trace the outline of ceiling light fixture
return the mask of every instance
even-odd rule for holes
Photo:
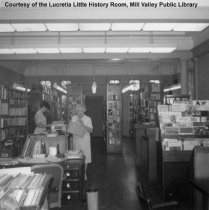
[[[145,23],[143,27],[143,31],[171,31],[176,24],[177,23]]]
[[[173,52],[176,48],[177,47],[157,47],[153,48],[149,51],[152,53],[169,53]]]
[[[149,53],[150,52],[152,48],[148,47],[139,47],[137,48],[136,46],[135,48],[131,48],[127,51],[130,53]]]
[[[64,93],[67,94],[67,91],[63,88],[61,86],[57,85],[56,81],[53,85],[53,86],[55,89]]]
[[[16,48],[12,49],[13,52],[17,54],[33,54],[37,53],[35,49],[31,48]]]
[[[45,24],[48,30],[51,31],[78,31],[78,24],[74,23],[47,23]]]
[[[179,23],[175,25],[173,29],[175,31],[201,31],[205,29],[205,28],[209,26],[209,24],[207,23]]]
[[[14,51],[11,49],[0,49],[0,54],[14,54]]]
[[[22,84],[14,83],[13,82],[13,87],[12,85],[13,89],[14,89],[22,91],[26,91],[26,86],[25,88]],[[30,92],[31,90],[32,89],[28,89],[27,87],[27,92]]]
[[[27,24],[29,23],[22,23],[18,24],[14,23],[16,24],[11,24],[17,32],[37,32],[46,31],[46,28],[44,24],[42,23],[33,23]]]
[[[63,53],[82,53],[82,48],[59,48],[60,52]]]
[[[109,23],[79,23],[79,27],[80,31],[109,31],[110,29],[111,24]]]
[[[14,32],[15,30],[12,26],[11,24],[0,24],[0,32]]]
[[[83,48],[83,52],[86,53],[104,53],[105,52],[105,48]]]
[[[36,51],[39,53],[59,53],[60,52],[58,48],[36,48]]]
[[[145,23],[112,23],[111,28],[112,31],[140,31],[142,28],[144,24]]]
[[[170,86],[166,88],[162,91],[167,92],[174,90],[181,89],[181,85],[179,84],[175,84],[177,85]]]
[[[129,48],[106,48],[106,53],[127,53]]]
[[[92,93],[95,94],[96,94],[97,87],[97,83],[94,81],[92,84]]]

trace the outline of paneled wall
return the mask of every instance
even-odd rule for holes
[[[24,78],[26,78],[22,75],[21,74],[18,76],[17,72],[12,71],[4,67],[0,66],[0,85],[9,85],[11,86],[13,82],[24,82]]]

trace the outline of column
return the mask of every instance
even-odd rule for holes
[[[198,59],[196,58],[195,57],[193,61],[194,63],[194,87],[195,99],[198,99]]]
[[[181,60],[181,94],[183,95],[187,95],[188,93],[188,80],[187,65],[187,61],[185,60]]]

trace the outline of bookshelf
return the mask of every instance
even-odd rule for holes
[[[3,141],[7,138],[8,134],[8,126],[7,122],[8,114],[8,96],[7,89],[6,87],[1,85],[0,88],[0,141]]]
[[[129,103],[129,119],[130,125],[132,128],[132,124],[140,124],[146,122],[152,122],[150,123],[156,124],[157,118],[157,106],[163,102],[161,83],[154,83],[146,81],[145,81],[141,83],[141,85],[140,90],[136,92],[132,91],[130,94]]]
[[[107,87],[107,152],[110,153],[122,153],[122,147],[123,143],[122,138],[122,101],[121,88],[120,84],[108,84]]]
[[[157,106],[161,104],[162,104],[163,100],[162,86],[159,80],[159,83],[155,83],[151,82],[149,84],[149,101],[148,99],[149,106],[148,104],[149,109],[148,111],[149,121],[154,123],[155,125],[157,121]]]
[[[10,139],[25,137],[27,133],[26,129],[27,123],[27,99],[26,92],[12,89],[8,89],[8,118],[9,134],[9,138],[12,138]]]
[[[26,92],[21,91],[9,88],[10,87],[0,86],[0,141],[1,142],[0,149],[0,157],[3,158],[7,158],[16,155],[15,153],[20,153],[21,148],[24,142],[25,138],[27,134],[27,105]],[[17,146],[16,148],[14,147]]]
[[[40,85],[36,87],[33,87],[30,93],[28,93],[28,133],[31,134],[33,133],[36,126],[35,123],[34,118],[35,114],[40,107],[40,104],[43,100],[48,102],[49,103],[51,108],[49,114],[48,112],[46,116],[47,120],[47,123],[51,123],[52,121],[61,120],[61,97],[56,90],[52,89],[51,90],[51,85],[50,87],[46,85]]]

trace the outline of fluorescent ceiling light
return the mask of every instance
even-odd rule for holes
[[[109,84],[119,84],[120,83],[119,80],[111,80],[110,79]]]
[[[82,48],[59,48],[61,53],[82,53]]]
[[[11,24],[0,24],[0,32],[14,32],[15,30],[12,26]]]
[[[33,54],[37,53],[35,49],[31,48],[13,48],[12,51],[17,54]]]
[[[128,52],[131,53],[149,53],[151,50],[151,48],[147,47],[142,47],[144,48],[140,47],[135,47],[137,48],[130,48]]]
[[[61,86],[65,89],[67,89],[67,85],[70,85],[71,83],[70,79],[69,81],[63,81],[61,82]]]
[[[105,48],[83,48],[83,52],[86,53],[104,53],[105,52]]]
[[[96,94],[97,87],[97,83],[94,81],[92,84],[92,93],[95,94]]]
[[[143,31],[171,31],[176,24],[177,23],[145,23],[145,25],[143,27]]]
[[[180,84],[176,84],[178,85],[175,85],[168,87],[163,90],[164,92],[168,92],[174,90],[181,89],[181,85]]]
[[[17,90],[24,91],[26,91],[26,89],[22,84],[14,83],[13,84],[13,88]],[[27,89],[27,92],[30,92],[31,90],[32,89]]]
[[[201,31],[205,29],[205,28],[209,26],[209,24],[207,23],[179,23],[175,25],[173,29],[175,31]]]
[[[60,86],[56,84],[58,83],[54,83],[53,86],[54,88],[66,94],[67,94],[67,91],[63,88]]]
[[[49,31],[78,31],[78,24],[74,23],[48,23],[44,25],[46,25],[46,26]]]
[[[155,84],[160,84],[160,80],[151,80],[148,82]]]
[[[129,48],[106,48],[106,53],[127,53],[128,49]]]
[[[108,23],[80,23],[79,26],[80,31],[106,31],[110,30],[110,25],[112,24]]]
[[[132,84],[131,84],[127,86],[122,89],[122,93],[124,93],[132,89]]]
[[[145,23],[113,23],[111,27],[111,30],[114,31],[140,31],[142,28],[144,24]]]
[[[39,53],[59,53],[59,49],[57,48],[36,48],[36,51]]]
[[[152,48],[150,52],[153,53],[171,53],[172,52],[177,48],[173,47],[155,47],[157,48]]]
[[[22,24],[12,24],[12,25],[18,33],[19,32],[33,32],[46,31],[46,29],[45,25],[40,23],[41,24],[33,23],[29,24],[25,23],[20,23]]]
[[[13,54],[14,53],[12,49],[0,49],[0,54]]]

